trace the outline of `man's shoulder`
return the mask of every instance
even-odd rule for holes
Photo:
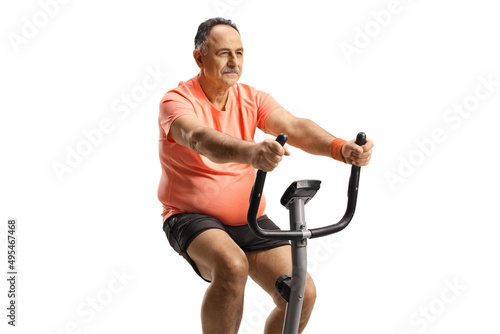
[[[270,99],[271,94],[266,91],[254,88],[254,86],[242,83],[238,83],[234,85],[236,93],[240,99],[248,100],[257,105],[261,105]]]
[[[171,100],[186,101],[191,101],[197,97],[197,89],[196,84],[197,76],[188,80],[179,82],[178,86],[168,91],[164,96],[161,101],[162,103]]]
[[[248,84],[237,82],[233,87],[233,88],[238,95],[243,95],[243,96],[255,98],[258,95],[264,93],[253,86]]]

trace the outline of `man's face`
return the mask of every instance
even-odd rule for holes
[[[212,28],[209,35],[206,54],[195,51],[195,58],[204,76],[214,87],[227,88],[235,84],[239,79],[242,73],[243,57],[243,48],[241,39],[239,33],[231,27],[226,25],[217,25]]]

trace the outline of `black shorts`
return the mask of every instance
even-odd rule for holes
[[[271,249],[290,244],[285,240],[270,240],[261,238],[252,233],[248,225],[236,226],[231,226],[225,225],[213,217],[205,215],[193,213],[180,213],[170,217],[164,222],[163,229],[171,246],[183,257],[189,262],[197,274],[206,281],[210,282],[202,277],[196,265],[186,252],[191,242],[201,233],[209,229],[220,229],[226,232],[239,247],[245,252]],[[265,214],[256,220],[260,227],[267,230],[279,230],[279,227],[274,224]]]

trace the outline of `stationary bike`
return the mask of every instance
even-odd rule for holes
[[[280,240],[291,240],[292,266],[292,276],[284,275],[278,278],[274,286],[287,303],[283,334],[297,334],[298,330],[306,282],[307,268],[307,239],[311,239],[326,236],[343,230],[351,221],[355,211],[361,167],[352,165],[348,189],[348,200],[346,212],[340,221],[334,224],[319,228],[307,229],[304,206],[311,200],[319,189],[321,181],[317,180],[302,180],[293,182],[287,189],[281,199],[281,204],[289,210],[290,224],[290,231],[265,230],[258,226],[256,220],[266,176],[266,172],[259,170],[251,193],[247,219],[249,226],[253,233],[262,238]],[[366,135],[361,131],[356,137],[356,144],[362,147],[366,142]],[[276,140],[283,146],[289,138],[283,133],[278,136]]]

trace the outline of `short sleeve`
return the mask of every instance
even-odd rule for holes
[[[169,135],[169,133],[172,123],[179,117],[185,115],[191,115],[195,116],[193,105],[186,99],[174,93],[170,93],[165,95],[160,104],[159,122],[160,126],[164,131],[168,141],[173,142],[173,141]]]
[[[278,109],[282,108],[282,106],[268,93],[261,91],[255,90],[256,96],[255,94],[257,105],[257,125],[260,130],[264,131],[265,120],[269,114]]]

